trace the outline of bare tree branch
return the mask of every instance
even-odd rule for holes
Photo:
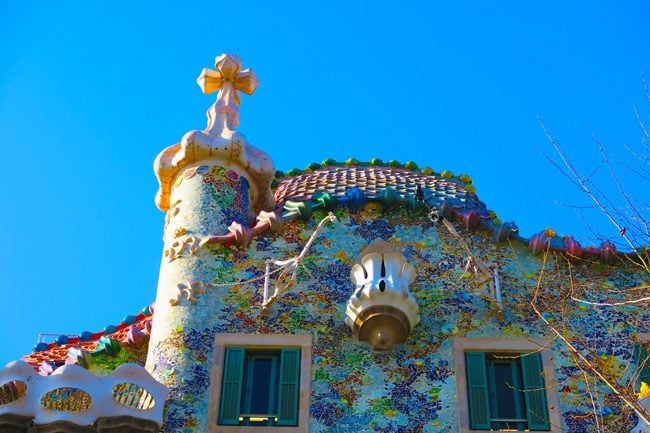
[[[547,138],[555,150],[567,171],[561,170],[564,175],[570,175],[574,184],[577,184],[579,190],[586,194],[606,218],[617,230],[629,248],[633,250],[637,250],[639,246],[627,233],[627,227],[620,223],[621,214],[606,195],[596,186],[592,186],[588,179],[582,177],[569,158],[566,152],[559,143],[550,133],[538,116],[538,121],[544,132]],[[643,268],[646,272],[650,273],[650,263],[647,258],[640,255],[636,258],[638,261],[638,265]],[[603,148],[601,153],[604,159],[605,164],[610,167],[610,173],[612,172],[611,165]],[[629,198],[615,176],[614,180],[619,186],[619,190],[625,194],[626,200],[630,204]],[[602,148],[597,139],[596,141],[600,149]],[[615,211],[610,211],[611,207]],[[615,215],[620,218],[614,218]]]

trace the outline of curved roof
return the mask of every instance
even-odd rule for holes
[[[297,201],[309,200],[317,191],[324,191],[339,199],[346,196],[347,192],[352,188],[356,188],[364,193],[368,199],[379,199],[387,188],[392,188],[401,198],[407,198],[416,194],[418,186],[427,190],[440,201],[450,197],[468,205],[480,206],[476,195],[468,191],[461,181],[450,178],[445,178],[431,174],[426,174],[402,168],[374,166],[358,166],[338,167],[334,166],[312,171],[293,177],[281,180],[278,185],[275,194],[276,203],[282,204],[288,200]]]

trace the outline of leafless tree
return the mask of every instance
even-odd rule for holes
[[[612,395],[650,426],[650,414],[638,403],[635,387],[639,366],[633,364],[621,369],[619,365],[614,365],[601,355],[604,347],[596,347],[584,336],[584,329],[576,329],[575,310],[576,305],[584,309],[607,310],[616,317],[617,312],[626,317],[634,317],[633,309],[646,309],[650,301],[650,206],[647,193],[640,197],[629,194],[621,173],[627,178],[632,174],[637,190],[648,191],[650,186],[650,133],[639,111],[634,106],[634,113],[642,134],[640,147],[625,146],[627,158],[611,158],[606,149],[594,133],[594,140],[601,159],[600,165],[587,176],[579,172],[570,156],[540,120],[540,124],[557,155],[557,159],[549,159],[556,168],[590,200],[593,209],[597,210],[616,230],[617,235],[609,238],[598,236],[626,253],[618,255],[623,262],[617,265],[629,268],[634,276],[625,287],[604,287],[592,283],[580,267],[586,265],[571,257],[563,257],[547,249],[536,283],[535,292],[531,305],[538,318],[543,321],[553,337],[561,342],[573,364],[579,368],[584,376],[584,392],[589,396],[593,410],[593,423],[597,431],[618,431],[616,426],[603,422],[603,398],[597,394]],[[626,344],[610,323],[603,322],[596,325],[596,331],[606,336],[607,344],[615,345]],[[547,289],[561,283],[553,279],[569,277],[569,290],[561,300]],[[594,174],[598,171],[605,171],[615,191],[613,195],[604,191],[612,191],[599,183]],[[646,81],[642,76],[642,83],[646,102],[650,103],[650,92]],[[640,315],[639,320],[647,320],[647,315]],[[647,358],[639,363],[650,362]]]

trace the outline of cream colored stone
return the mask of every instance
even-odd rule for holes
[[[7,404],[0,405],[0,414],[10,414],[33,417],[35,424],[46,424],[63,421],[79,425],[89,425],[101,417],[129,416],[154,422],[161,426],[164,404],[169,392],[167,388],[153,379],[143,367],[135,364],[123,364],[106,376],[96,376],[77,365],[65,365],[56,369],[51,376],[42,376],[36,373],[30,365],[22,361],[15,361],[7,365],[0,373],[0,385],[14,380],[26,383],[26,391],[22,398]],[[44,410],[41,401],[46,394],[60,388],[71,388],[80,390],[90,396],[92,404],[84,411]],[[125,383],[134,384],[146,390],[153,398],[153,408],[140,410],[135,407],[120,404],[114,397],[114,387]]]
[[[418,305],[408,288],[415,278],[415,270],[397,250],[393,245],[386,241],[376,240],[362,252],[351,270],[351,278],[355,286],[354,291],[347,304],[345,321],[360,339],[366,335],[375,335],[368,342],[377,350],[389,350],[395,343],[403,342],[420,320]],[[398,340],[381,342],[387,338]],[[370,325],[373,330],[363,329]]]
[[[154,161],[154,171],[158,179],[160,187],[156,197],[156,205],[165,212],[170,208],[170,198],[173,182],[186,166],[203,161],[221,161],[227,164],[237,166],[247,175],[256,198],[252,205],[256,212],[263,210],[272,211],[275,203],[270,187],[275,171],[273,163],[269,155],[251,145],[242,134],[233,130],[239,125],[239,108],[240,100],[237,91],[251,95],[259,83],[252,69],[241,70],[241,61],[237,56],[223,54],[215,59],[216,71],[204,68],[197,81],[204,93],[208,94],[218,90],[219,94],[216,101],[207,112],[208,122],[206,129],[202,131],[194,130],[185,134],[180,142],[164,149]]]
[[[631,431],[631,433],[650,433],[650,425],[644,422],[643,420],[639,419],[635,427]],[[646,397],[638,401],[640,406],[642,406],[646,413],[650,413],[650,397]]]

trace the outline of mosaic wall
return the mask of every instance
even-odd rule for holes
[[[299,272],[296,285],[271,307],[269,317],[261,316],[263,276],[266,259],[286,259],[298,255],[324,213],[316,212],[309,221],[291,220],[280,234],[253,239],[249,247],[202,246],[196,241],[209,234],[224,234],[230,221],[246,217],[247,204],[241,205],[244,212],[233,216],[223,196],[247,197],[249,183],[238,173],[212,168],[190,167],[171,195],[179,210],[170,209],[165,235],[165,247],[147,364],[153,375],[172,390],[165,418],[164,432],[205,432],[214,335],[218,333],[309,333],[313,340],[312,393],[310,413],[310,432],[458,432],[453,347],[454,337],[526,337],[553,340],[551,332],[529,305],[536,292],[543,318],[558,326],[570,325],[574,343],[596,365],[624,382],[632,375],[631,355],[634,333],[648,331],[648,313],[633,307],[603,308],[569,300],[569,280],[573,281],[575,297],[606,298],[612,287],[626,288],[642,282],[627,270],[585,260],[570,264],[560,255],[534,257],[522,245],[495,244],[488,231],[460,232],[475,256],[486,263],[499,264],[504,307],[501,311],[488,296],[485,281],[466,267],[467,253],[443,225],[432,223],[425,214],[399,209],[386,210],[372,202],[359,211],[335,210],[339,221],[328,225],[314,243]],[[416,269],[417,277],[410,289],[419,304],[421,319],[407,342],[388,354],[373,353],[366,345],[356,342],[344,321],[346,304],[352,289],[349,270],[357,255],[369,243],[378,238],[393,242]],[[564,431],[574,433],[594,431],[593,405],[585,396],[588,389],[594,396],[600,422],[623,428],[635,422],[610,391],[587,381],[562,343],[553,341],[555,371]]]

